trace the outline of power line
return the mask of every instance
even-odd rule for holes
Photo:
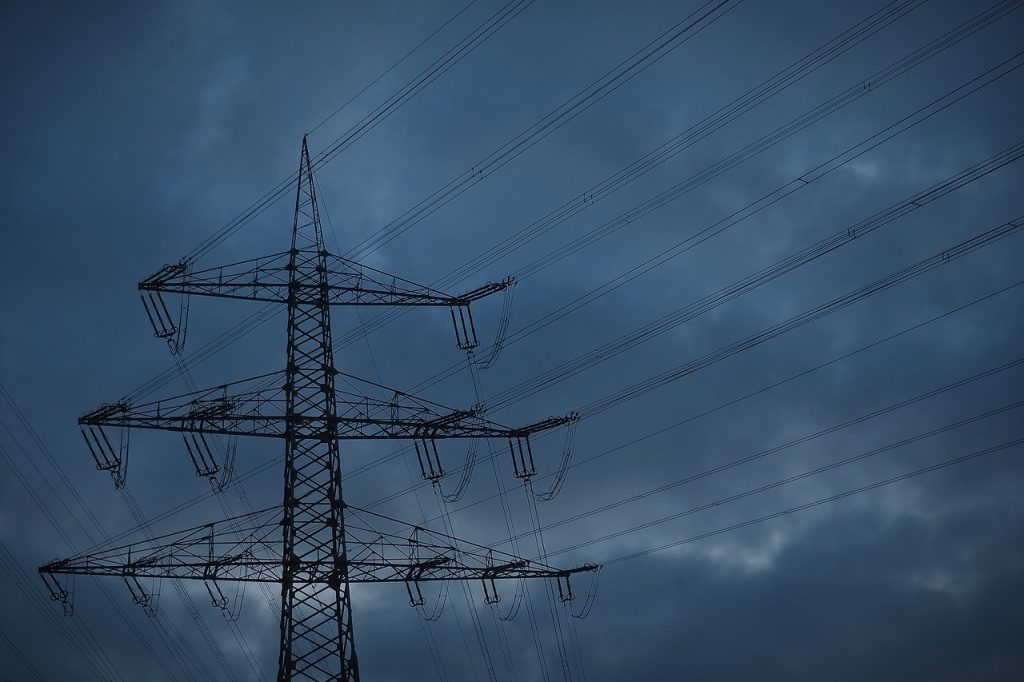
[[[0,393],[38,449],[57,474],[64,485],[101,537],[107,537],[100,523],[78,491],[76,486],[66,477],[63,470],[6,388],[0,383]],[[65,501],[65,496],[58,493],[10,428],[1,418],[0,425],[50,491],[52,497],[58,500],[63,508],[74,520],[89,542],[95,543],[95,539],[82,523],[81,518],[70,509]],[[209,679],[214,679],[205,668],[204,664],[173,623],[165,624],[156,621],[154,612],[154,624],[174,657],[177,653],[167,638],[167,627],[182,644],[176,646],[192,657],[199,670]],[[63,530],[59,522],[45,508],[45,503],[35,492],[26,478],[16,468],[16,473],[23,485],[72,550],[77,551],[75,544]],[[104,587],[104,594],[151,654],[161,665],[165,665],[152,649],[138,630]],[[199,629],[217,659],[226,667],[226,659],[204,623],[197,623]],[[199,615],[188,594],[178,594],[193,614]],[[5,452],[4,456],[12,468],[18,467]],[[97,643],[97,651],[106,656]],[[141,523],[141,517],[136,515],[136,521]],[[164,670],[170,676],[169,669]]]
[[[472,0],[464,6],[437,28],[382,72],[343,104],[314,126],[306,134],[311,135],[328,122],[343,111],[368,90],[388,75],[396,68],[457,19],[478,1]]]
[[[576,410],[581,419],[591,418],[627,402],[636,399],[725,359],[808,324],[878,293],[927,273],[972,252],[1018,232],[1024,225],[1024,217],[989,229],[965,241],[822,304],[706,354],[694,360],[687,362],[589,402]],[[402,491],[375,501],[374,505],[386,502],[409,491]]]
[[[713,307],[760,286],[865,234],[962,186],[1018,158],[1020,144],[956,176],[925,191],[815,245],[788,261],[781,261],[770,271],[762,271],[748,279],[670,314],[634,332],[506,391],[501,399],[516,401],[515,392],[527,391],[530,386],[549,385],[606,360],[642,341],[647,340],[703,313],[708,306]],[[524,338],[635,279],[643,274],[746,219],[869,151],[1019,68],[1022,61],[1019,55],[986,71],[886,128],[736,212],[707,227],[677,245],[520,329],[507,341],[514,342]],[[417,385],[415,391],[431,386],[461,371],[463,365],[455,364]],[[966,32],[969,27],[963,27],[958,33]],[[892,68],[879,73],[892,72]]]
[[[899,202],[747,277],[727,287],[704,297],[616,339],[499,393],[489,405],[493,408],[508,406],[552,385],[593,367],[654,337],[728,302],[891,222],[932,202],[964,187],[1024,157],[1024,142],[1012,146]],[[600,297],[612,290],[602,286],[526,326],[505,341],[513,344],[572,312],[573,303],[589,304],[591,296]],[[703,241],[746,218],[769,205],[759,200],[695,234]],[[420,391],[462,371],[462,365],[454,364],[417,385],[413,390]],[[692,249],[697,243],[692,237],[680,243]],[[781,186],[785,188],[806,186],[795,181]],[[619,286],[625,283],[621,277],[611,280]],[[397,454],[378,460],[381,464]],[[850,148],[855,151],[860,145]]]
[[[1,628],[0,631],[0,638],[13,654],[22,664],[32,677],[40,682],[45,682],[44,678],[31,661],[27,658],[16,644],[8,638]]]
[[[516,272],[516,277],[524,278],[539,271],[695,189],[858,99],[875,92],[885,84],[1000,19],[1021,6],[1020,0],[1007,0],[963,23],[872,75],[859,80],[845,90],[774,131],[593,230],[570,243],[536,259]],[[758,86],[715,113],[561,206],[452,271],[434,285],[446,289],[530,242],[591,207],[594,203],[640,177],[781,90]],[[761,85],[787,87],[840,54],[838,48],[851,49],[850,39],[857,38],[859,43],[873,33],[862,34],[863,23],[876,32],[914,7],[902,4],[870,22],[865,20]],[[374,331],[401,316],[403,311],[390,311],[371,320]],[[338,347],[351,346],[356,330],[338,339]],[[798,68],[808,59],[810,69],[802,71]],[[963,86],[971,91],[971,81]],[[985,72],[975,80],[984,80]],[[914,114],[926,113],[927,107]],[[958,94],[955,89],[948,97]]]
[[[586,202],[575,198],[562,207],[570,212],[559,209],[519,232],[532,233],[534,227],[549,229],[590,206],[597,197],[621,186],[616,179],[641,177],[636,172],[654,167],[650,162],[660,163],[684,148],[691,141],[696,141],[702,133],[711,133],[706,124],[724,124],[763,100],[751,99],[754,94],[771,96],[783,89],[853,46],[852,40],[859,42],[917,6],[910,2],[892,3],[802,59],[796,62],[703,121],[687,130],[584,194]],[[868,93],[875,92],[880,85],[982,29],[1020,6],[1022,0],[1006,0],[963,23],[871,77],[858,82],[842,93],[781,129],[795,132],[816,120],[811,114],[824,115]],[[198,364],[269,319],[266,307],[189,357],[187,364]],[[693,189],[695,178],[705,183],[744,158],[735,154],[678,186],[675,198],[679,197],[678,187]],[[169,369],[126,397],[133,398],[150,393],[175,375]],[[363,323],[360,328],[340,337],[335,345],[336,349],[350,346],[367,328]],[[370,320],[373,330],[402,315],[403,311],[392,311]],[[779,141],[778,130],[739,153],[756,153],[772,140]],[[437,283],[444,286],[456,283],[453,278],[458,272],[463,278],[471,272],[454,271]],[[505,240],[483,254],[478,259],[506,245]],[[631,215],[637,214],[639,208],[624,214],[629,223]],[[516,236],[512,245],[526,243]],[[550,254],[533,262],[537,264],[549,258]],[[600,233],[608,229],[607,225],[595,231]],[[872,87],[863,87],[866,82],[872,82]],[[480,271],[484,263],[471,271]],[[733,104],[743,105],[739,110]]]
[[[534,0],[510,0],[399,90],[328,145],[313,161],[314,168],[318,168],[331,160],[396,111],[532,4]],[[186,259],[194,260],[207,253],[286,195],[298,179],[298,174],[292,174],[278,184],[240,214],[200,243],[186,255]]]
[[[425,206],[433,206],[430,212],[441,206],[437,201],[444,196],[444,204],[452,199],[457,188],[459,193],[482,179],[570,120],[714,22],[744,0],[712,0],[684,19],[592,84],[566,103],[511,140],[413,209],[386,226],[382,230],[393,234],[401,220],[402,232],[427,214],[421,213]],[[287,193],[296,176],[290,176],[244,213],[196,247],[185,259],[193,260],[206,253]],[[205,359],[271,317],[270,307],[265,307],[211,343],[211,347],[200,352],[195,359]],[[366,127],[359,123],[315,158],[314,168],[328,162],[366,132],[374,113],[365,118]],[[132,393],[134,397],[151,390],[152,386],[148,384]],[[166,374],[149,382],[158,386],[167,382]],[[514,16],[510,10],[508,16],[497,12],[492,19],[500,15],[503,22]],[[380,105],[381,115],[390,110],[389,106]],[[526,8],[514,7],[516,14]],[[191,367],[193,356],[185,362]],[[577,98],[579,102],[571,104]]]
[[[1014,162],[1024,156],[1024,142],[1020,142],[983,161],[814,244],[806,249],[724,289],[704,297],[602,347],[584,354],[542,375],[530,379],[498,395],[498,406],[538,382],[545,384],[565,378],[596,362],[600,362],[644,340],[651,338],[807,263]],[[699,230],[692,235],[518,329],[503,340],[506,347],[528,337],[613,292],[814,183],[896,136],[908,130],[1024,65],[1024,51],[1013,58],[987,71],[902,119],[787,182],[727,216]],[[461,372],[462,364],[454,364],[416,385],[413,390],[421,391]]]
[[[8,465],[21,485],[40,511],[67,546],[74,551],[77,546],[61,523],[57,519],[44,499],[5,448],[0,445],[0,456]],[[105,650],[98,642],[85,649],[88,656],[96,656],[98,660],[90,665],[98,670],[106,668],[101,677],[113,679],[124,679],[112,662]],[[111,595],[104,593],[121,618],[158,663],[169,673],[166,665],[151,647],[143,635],[114,601]],[[63,498],[55,493],[47,478],[43,475],[27,452],[1,419],[0,423],[11,437],[14,443],[54,495],[64,505]],[[12,555],[11,565],[8,569],[13,577],[18,567]],[[25,595],[31,594],[25,589]]]
[[[988,246],[1016,233],[1024,227],[1024,216],[989,229],[950,248],[946,249],[868,284],[719,349],[696,360],[679,365],[613,393],[588,403],[578,410],[582,418],[594,416],[623,403],[646,394],[710,365],[791,331],[795,330],[876,294],[920,276],[984,247]]]
[[[1012,448],[1024,445],[1024,437],[957,457],[928,466],[829,496],[721,528],[660,545],[641,551],[615,557],[604,562],[606,566],[634,559],[750,526],[817,507],[929,473],[974,460]]]
[[[714,414],[844,361],[970,309],[1024,286],[1024,279],[1015,283],[975,298],[958,306],[905,327],[898,331],[856,348],[817,365],[790,375],[696,414],[635,438],[589,458],[571,463],[570,468],[579,466],[589,461],[618,451],[680,426]],[[209,492],[194,497],[151,518],[149,522],[154,523],[171,518],[214,496]],[[265,472],[280,464],[281,458],[276,459],[253,468],[238,476],[238,480],[247,480]],[[414,485],[371,503],[371,508],[402,495],[412,493],[422,488],[422,483]],[[139,527],[132,527],[111,537],[111,542],[118,541],[138,531]],[[486,458],[496,463],[497,455],[492,451]],[[96,551],[107,544],[90,546],[87,551]],[[357,476],[362,472],[357,470],[348,474],[350,478]],[[449,473],[456,474],[461,470],[456,468]],[[540,475],[539,481],[552,475]],[[495,498],[491,497],[480,501],[484,502]],[[400,456],[401,451],[390,456]]]
[[[721,498],[624,529],[586,540],[557,550],[551,555],[558,555],[592,545],[614,539],[701,512],[716,508],[826,472],[884,454],[984,420],[1016,410],[1024,405],[1024,401],[1015,401],[930,430],[907,437],[876,448],[761,485]],[[579,515],[579,519],[587,518],[599,512],[594,511]]]
[[[530,126],[509,140],[424,200],[366,238],[347,253],[346,257],[358,260],[388,243],[470,187],[508,163],[564,125],[572,120],[710,26],[741,4],[745,0],[709,0],[698,8]]]
[[[47,603],[34,591],[28,588],[29,580],[18,565],[16,560],[4,544],[0,542],[0,566],[9,576],[29,603],[47,622],[53,631],[58,634],[81,661],[90,674],[101,682],[116,679],[122,679],[114,668],[109,667],[104,659],[92,647],[90,642],[84,641],[87,630],[74,616],[68,621],[63,620],[53,614],[51,605]],[[69,621],[74,628],[69,626]]]
[[[785,442],[684,477],[598,506],[589,510],[565,517],[544,526],[542,530],[549,530],[630,504],[647,498],[780,453],[795,447],[908,407],[1024,365],[1024,356],[933,389],[867,412],[845,421]],[[592,462],[626,447],[673,429],[694,420],[690,417],[632,440],[628,443],[600,451],[576,463]],[[461,511],[486,501],[486,498],[455,510]]]

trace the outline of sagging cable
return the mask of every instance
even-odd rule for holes
[[[596,598],[598,587],[601,567],[597,566],[591,573],[590,585],[588,588],[587,594],[580,609],[574,613],[567,602],[564,602],[569,615],[577,619],[585,619],[589,616],[594,604]]]
[[[470,350],[470,360],[479,369],[485,370],[491,368],[495,363],[504,346],[510,322],[510,316],[516,281],[511,277],[506,280],[508,284],[504,291],[503,301],[495,339],[491,346],[487,355],[483,360],[477,360]]]
[[[439,494],[446,503],[456,503],[463,497],[467,489],[474,470],[478,452],[478,440],[473,440],[470,444],[460,478],[455,490],[449,494],[445,494],[440,484],[440,480],[434,480],[434,485],[437,486]]]
[[[555,498],[561,490],[564,484],[566,478],[567,472],[570,467],[575,443],[577,427],[579,420],[579,414],[573,413],[570,417],[566,430],[566,437],[564,445],[562,459],[551,486],[547,491],[541,493],[533,492],[536,499],[543,501],[549,501]]]

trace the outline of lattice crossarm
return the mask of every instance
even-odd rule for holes
[[[286,303],[289,295],[288,278],[289,252],[285,252],[194,271],[188,262],[166,266],[153,275],[139,282],[138,289],[142,292],[165,293]]]
[[[472,302],[500,292],[504,291],[515,284],[515,278],[510,276],[497,283],[489,282],[460,296],[456,297],[456,305],[467,305]]]
[[[273,373],[148,403],[134,404],[124,401],[111,405],[105,405],[80,417],[78,421],[82,427],[100,427],[138,428],[209,434],[279,437],[284,434],[284,408],[277,373]]]

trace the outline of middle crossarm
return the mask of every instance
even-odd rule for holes
[[[83,426],[139,428],[226,435],[244,435],[264,437],[285,437],[287,426],[283,373],[275,373],[140,405],[123,402],[105,405],[81,417],[78,423]],[[328,432],[320,435],[342,439],[429,439],[517,438],[565,424],[570,418],[557,417],[523,427],[511,428],[486,420],[476,410],[454,410],[399,391],[383,397],[359,393],[354,390],[336,392],[337,416],[328,420]],[[354,381],[348,381],[346,387],[357,386]],[[297,416],[293,420],[302,421],[305,417]]]

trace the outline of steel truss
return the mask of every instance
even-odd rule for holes
[[[129,428],[181,431],[198,475],[213,476],[219,469],[207,435],[275,437],[285,440],[283,505],[164,536],[49,563],[39,569],[56,600],[69,598],[56,575],[121,576],[139,604],[148,602],[141,578],[172,578],[204,581],[215,606],[226,608],[221,581],[272,582],[282,585],[278,680],[359,680],[359,670],[353,634],[350,583],[403,582],[414,605],[423,603],[420,582],[455,580],[481,580],[486,601],[496,600],[498,580],[533,578],[555,579],[562,599],[572,599],[569,577],[576,572],[596,570],[596,566],[558,569],[350,506],[343,501],[339,441],[349,439],[405,439],[414,441],[424,479],[437,481],[444,473],[436,441],[461,438],[506,438],[516,477],[529,478],[536,472],[529,435],[575,421],[573,414],[513,429],[487,420],[475,409],[456,410],[337,371],[333,358],[330,313],[333,305],[449,307],[458,347],[469,350],[479,344],[469,304],[512,285],[510,278],[455,297],[350,261],[326,251],[309,153],[303,138],[290,251],[198,271],[189,261],[167,266],[138,285],[154,334],[180,345],[184,315],[173,316],[162,295],[205,296],[281,303],[287,306],[287,360],[285,370],[145,404],[117,402],[89,412],[78,420],[98,468],[112,472],[116,485],[124,485]]]

